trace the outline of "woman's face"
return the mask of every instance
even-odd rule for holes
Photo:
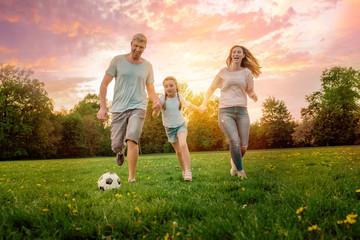
[[[168,97],[174,97],[176,92],[177,87],[175,81],[173,80],[165,80],[163,84],[165,92],[166,93]]]
[[[244,52],[243,54],[243,49],[240,47],[235,47],[232,51],[231,55],[232,61],[232,63],[236,64],[240,64],[242,60],[245,56]]]

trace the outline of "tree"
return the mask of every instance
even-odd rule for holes
[[[307,116],[312,118],[314,122],[314,129],[313,134],[314,140],[314,144],[319,145],[335,145],[354,144],[357,137],[357,131],[360,114],[359,116],[360,107],[359,103],[360,95],[360,71],[357,71],[352,68],[333,67],[333,68],[324,70],[321,77],[322,89],[306,97],[306,101],[310,104],[307,108],[302,109],[302,115]]]
[[[87,152],[87,156],[92,156],[107,155],[112,154],[111,148],[110,135],[110,127],[109,120],[102,122],[97,119],[97,113],[100,107],[100,99],[96,94],[92,94],[88,93],[82,101],[81,101],[69,112],[77,114],[81,116],[84,127],[83,129],[86,138]],[[83,128],[79,128],[80,131]]]
[[[53,143],[48,141],[51,136],[49,130],[52,126],[50,119],[52,115],[53,104],[47,95],[47,93],[44,89],[44,83],[30,77],[34,73],[28,69],[21,69],[12,65],[6,65],[0,64],[0,114],[1,118],[0,125],[0,159],[40,158],[46,157],[47,150]]]
[[[294,131],[295,124],[290,113],[287,108],[284,101],[278,100],[274,97],[269,97],[263,103],[262,116],[260,120],[264,130],[265,130],[265,136],[266,146],[272,148],[277,148],[288,147],[292,146],[292,139],[291,135]]]
[[[312,146],[313,142],[313,136],[314,122],[313,120],[308,118],[304,118],[301,123],[297,124],[297,125],[294,129],[294,133],[292,134],[292,138],[295,145],[299,147]]]
[[[255,121],[253,124],[252,122],[250,126],[249,137],[249,142],[248,149],[263,149],[267,147],[266,142],[267,144],[266,139],[265,130],[260,121]]]

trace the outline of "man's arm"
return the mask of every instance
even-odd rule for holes
[[[97,118],[102,122],[104,122],[107,118],[107,111],[106,100],[107,90],[108,86],[113,79],[113,76],[107,73],[106,72],[100,86],[100,91],[99,95],[100,99],[100,109],[97,114]]]
[[[156,111],[160,111],[161,109],[161,102],[156,92],[155,91],[154,84],[152,83],[147,83],[146,86],[147,91],[149,99],[153,102],[153,104],[152,109]]]

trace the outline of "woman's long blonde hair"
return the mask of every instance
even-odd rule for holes
[[[176,89],[177,97],[179,101],[179,110],[181,110],[182,106],[179,96],[178,89],[178,84],[176,78],[172,76],[170,76],[166,77],[163,81],[163,86],[165,82],[165,81],[170,80],[174,81],[176,86]],[[165,91],[165,96],[164,103],[162,107],[163,110],[166,110],[166,101],[168,96],[167,95]]]
[[[237,47],[238,47],[242,48],[243,52],[245,55],[246,56],[242,59],[241,66],[242,67],[247,68],[251,71],[253,76],[256,77],[258,77],[261,73],[259,62],[248,49],[243,46],[238,45],[234,45],[230,50],[230,52],[226,61],[227,66],[230,67],[232,63],[232,57],[231,57],[233,49]]]

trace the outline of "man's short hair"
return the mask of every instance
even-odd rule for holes
[[[136,41],[135,40],[139,42],[145,42],[145,44],[147,43],[147,39],[145,35],[141,33],[138,33],[134,35],[132,39],[132,41]]]

